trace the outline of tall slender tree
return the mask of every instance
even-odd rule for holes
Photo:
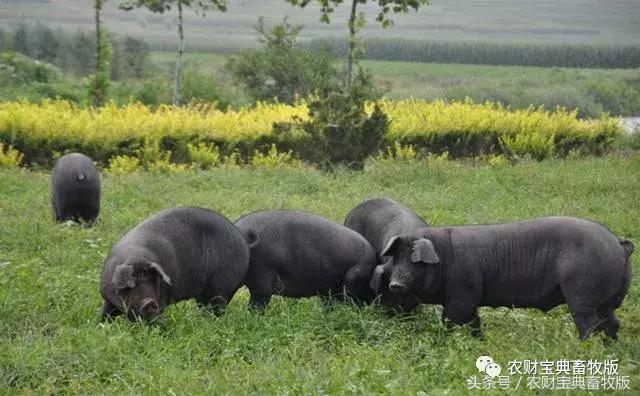
[[[364,25],[366,21],[364,13],[358,13],[358,5],[370,2],[376,3],[379,7],[376,19],[384,27],[392,26],[393,22],[389,15],[393,13],[403,13],[412,10],[416,11],[422,6],[429,5],[429,0],[347,0],[346,2],[350,2],[350,12],[348,22],[349,38],[349,42],[347,58],[347,70],[346,81],[347,89],[351,90],[353,79],[353,72],[354,66],[364,51],[364,44],[356,38],[357,33]],[[315,0],[320,6],[321,15],[320,20],[326,23],[330,23],[330,16],[334,12],[336,7],[345,2],[344,0]],[[285,0],[290,4],[304,8],[314,0],[289,0]]]
[[[190,8],[204,16],[207,11],[217,10],[222,12],[226,11],[227,5],[227,0],[126,0],[121,3],[120,8],[126,10],[144,7],[155,13],[163,13],[170,10],[175,6],[178,13],[178,45],[176,63],[174,74],[174,84],[173,105],[180,105],[181,81],[181,64],[184,51],[184,33],[183,8]]]
[[[104,4],[108,0],[95,0],[94,4],[96,32],[96,64],[95,75],[90,84],[89,88],[91,100],[94,106],[100,106],[106,101],[108,88],[110,77],[110,63],[112,52],[111,44],[107,32],[102,26],[101,15]]]

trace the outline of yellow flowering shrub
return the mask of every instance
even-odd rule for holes
[[[303,163],[299,160],[295,159],[291,150],[287,152],[279,152],[275,144],[272,145],[268,152],[265,155],[256,149],[251,159],[251,165],[256,168],[274,169],[285,168],[299,168],[303,166]]]
[[[224,155],[250,157],[256,149],[263,153],[275,143],[280,152],[287,152],[303,135],[299,133],[281,134],[274,129],[274,124],[284,124],[309,117],[306,104],[291,105],[258,103],[254,106],[225,112],[206,105],[195,105],[183,107],[162,106],[154,111],[141,103],[120,107],[112,103],[97,109],[80,107],[63,100],[48,100],[38,104],[25,102],[0,102],[0,142],[13,147],[24,155],[25,163],[51,164],[53,152],[81,151],[102,164],[117,156],[138,157],[145,168],[151,162],[195,163],[200,167],[218,166]],[[533,107],[523,110],[512,110],[493,103],[477,104],[470,101],[450,103],[409,99],[400,101],[383,100],[379,105],[390,116],[390,128],[385,139],[388,146],[395,145],[435,153],[449,152],[451,157],[472,156],[482,154],[531,155],[535,158],[551,155],[564,155],[574,148],[585,153],[600,154],[608,149],[622,130],[616,119],[579,120],[576,113],[560,109],[552,111]],[[157,158],[148,161],[143,155],[150,148],[154,151]],[[212,147],[219,151],[217,161]],[[170,159],[164,152],[172,152]]]
[[[19,168],[23,158],[23,155],[17,150],[10,146],[5,148],[4,144],[0,142],[0,168]]]
[[[122,155],[118,155],[109,159],[108,166],[108,172],[116,175],[133,173],[137,172],[140,168],[140,161],[138,158],[129,156]]]

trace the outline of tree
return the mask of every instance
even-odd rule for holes
[[[36,59],[50,63],[54,63],[57,59],[61,46],[61,42],[58,35],[49,27],[39,22],[37,22],[35,29],[35,40],[33,54]]]
[[[29,30],[27,24],[21,21],[18,26],[15,30],[13,36],[13,50],[28,56],[31,56],[31,49],[29,37]]]
[[[125,10],[129,10],[136,8],[144,7],[153,12],[158,13],[163,13],[170,10],[175,5],[178,11],[178,50],[174,75],[174,86],[173,105],[180,105],[181,77],[181,63],[184,50],[183,7],[191,8],[200,14],[204,16],[206,12],[213,10],[217,10],[222,12],[226,11],[227,0],[127,0],[121,3],[120,8]]]
[[[143,78],[149,67],[150,61],[150,52],[149,45],[144,41],[128,35],[123,38],[121,46],[122,48],[122,57],[124,73],[124,76],[138,78]]]
[[[83,31],[76,32],[72,39],[71,49],[72,57],[72,68],[75,73],[82,76],[86,76],[92,74],[95,69],[96,54],[96,44],[89,34]]]
[[[112,49],[110,40],[106,31],[101,25],[101,11],[106,0],[95,0],[94,7],[95,12],[96,34],[96,66],[95,75],[89,85],[89,92],[93,106],[100,106],[105,102],[110,79],[110,62],[112,54]]]
[[[347,90],[351,90],[353,79],[353,75],[354,65],[364,51],[364,44],[360,42],[355,38],[357,33],[364,25],[366,20],[363,12],[358,14],[357,10],[358,4],[366,4],[370,0],[347,0],[351,2],[350,15],[348,20],[349,38],[349,45],[347,63],[347,71],[346,82]],[[384,27],[392,26],[393,22],[389,15],[392,13],[402,13],[410,11],[412,9],[417,11],[420,7],[429,3],[429,0],[371,0],[377,3],[379,7],[378,14],[376,19]],[[345,0],[314,0],[321,6],[321,22],[330,23],[330,15],[334,12],[335,8],[345,1]],[[285,0],[290,4],[304,8],[308,4],[313,0]]]
[[[247,50],[231,58],[226,66],[235,81],[244,86],[253,99],[263,101],[269,101],[275,99],[283,103],[294,103],[298,97],[306,97],[312,94],[325,94],[329,87],[336,82],[338,74],[333,65],[334,60],[329,51],[322,51],[312,52],[299,46],[297,37],[302,27],[290,24],[286,17],[283,23],[272,27],[265,27],[262,17],[254,29],[261,35],[260,41],[263,45],[262,50]]]

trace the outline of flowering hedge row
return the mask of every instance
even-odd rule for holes
[[[167,106],[154,110],[140,104],[133,104],[123,107],[112,104],[96,109],[79,107],[65,101],[59,100],[36,104],[25,102],[12,102],[0,103],[0,142],[10,145],[24,155],[24,162],[49,165],[57,155],[66,151],[82,151],[104,165],[117,155],[138,156],[147,146],[159,146],[162,151],[171,152],[172,162],[185,162],[189,160],[189,147],[201,143],[214,144],[224,153],[237,152],[241,155],[252,154],[256,150],[268,150],[273,143],[283,152],[293,147],[306,137],[302,132],[280,133],[281,126],[307,117],[307,106],[303,103],[293,106],[281,104],[258,104],[254,107],[224,112],[208,106],[178,107]],[[573,150],[594,154],[604,153],[622,130],[617,119],[579,120],[576,113],[560,109],[549,111],[539,108],[512,110],[497,104],[476,104],[470,101],[449,103],[410,99],[398,101],[384,101],[380,104],[390,118],[391,124],[385,140],[390,145],[396,142],[434,153],[448,152],[454,157],[484,154],[530,155],[536,158],[543,158],[550,155],[563,155]]]

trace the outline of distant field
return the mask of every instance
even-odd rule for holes
[[[584,115],[597,116],[598,112],[604,110],[628,116],[640,114],[640,69],[590,69],[473,65],[397,62],[365,60],[362,64],[372,72],[376,81],[388,97],[396,99],[410,96],[431,99],[462,99],[469,96],[480,102],[487,100],[498,101],[517,107],[545,104],[552,109],[557,105],[573,108],[580,108]],[[223,69],[227,56],[222,54],[195,52],[184,55],[188,66],[215,75],[228,87],[234,84],[224,73]],[[152,61],[166,71],[172,70],[175,60],[175,52],[152,52]],[[626,89],[630,98],[624,97],[619,89]],[[605,96],[601,91],[612,97]],[[600,84],[606,85],[603,89]]]
[[[478,78],[507,79],[519,77],[544,78],[549,79],[560,74],[573,75],[577,78],[582,79],[592,76],[598,76],[640,77],[640,69],[623,70],[613,69],[589,69],[555,68],[520,66],[504,66],[453,64],[421,63],[414,62],[365,60],[361,63],[378,77],[399,78],[413,79],[417,76],[424,75],[437,78]],[[216,53],[202,52],[190,52],[185,54],[185,61],[202,70],[220,70],[228,59],[228,55]],[[151,58],[153,62],[165,68],[172,68],[175,62],[176,53],[171,51],[154,51]]]
[[[431,5],[418,12],[395,17],[395,26],[385,31],[373,20],[378,8],[372,4],[361,8],[368,16],[369,23],[362,33],[369,37],[400,37],[408,39],[451,40],[465,40],[499,42],[575,43],[634,44],[640,36],[640,25],[636,22],[640,11],[640,2],[632,0],[605,1],[595,0],[578,0],[568,1],[546,0],[539,1],[519,0],[433,0]],[[228,13],[212,12],[203,19],[191,12],[186,12],[186,28],[187,46],[192,49],[217,48],[228,51],[257,46],[256,35],[252,28],[260,15],[269,23],[277,23],[287,14],[291,21],[306,26],[301,35],[303,39],[346,36],[346,16],[349,8],[344,4],[337,8],[332,26],[319,23],[319,13],[314,1],[306,10],[299,10],[280,0],[230,0]],[[38,20],[72,30],[93,28],[93,13],[90,2],[83,0],[30,1],[16,0],[2,0],[0,4],[0,27],[13,27],[19,20],[34,21]],[[104,17],[106,27],[117,34],[127,33],[144,38],[159,47],[172,48],[175,41],[175,10],[158,16],[143,9],[127,13],[116,8],[119,1],[106,2]]]

